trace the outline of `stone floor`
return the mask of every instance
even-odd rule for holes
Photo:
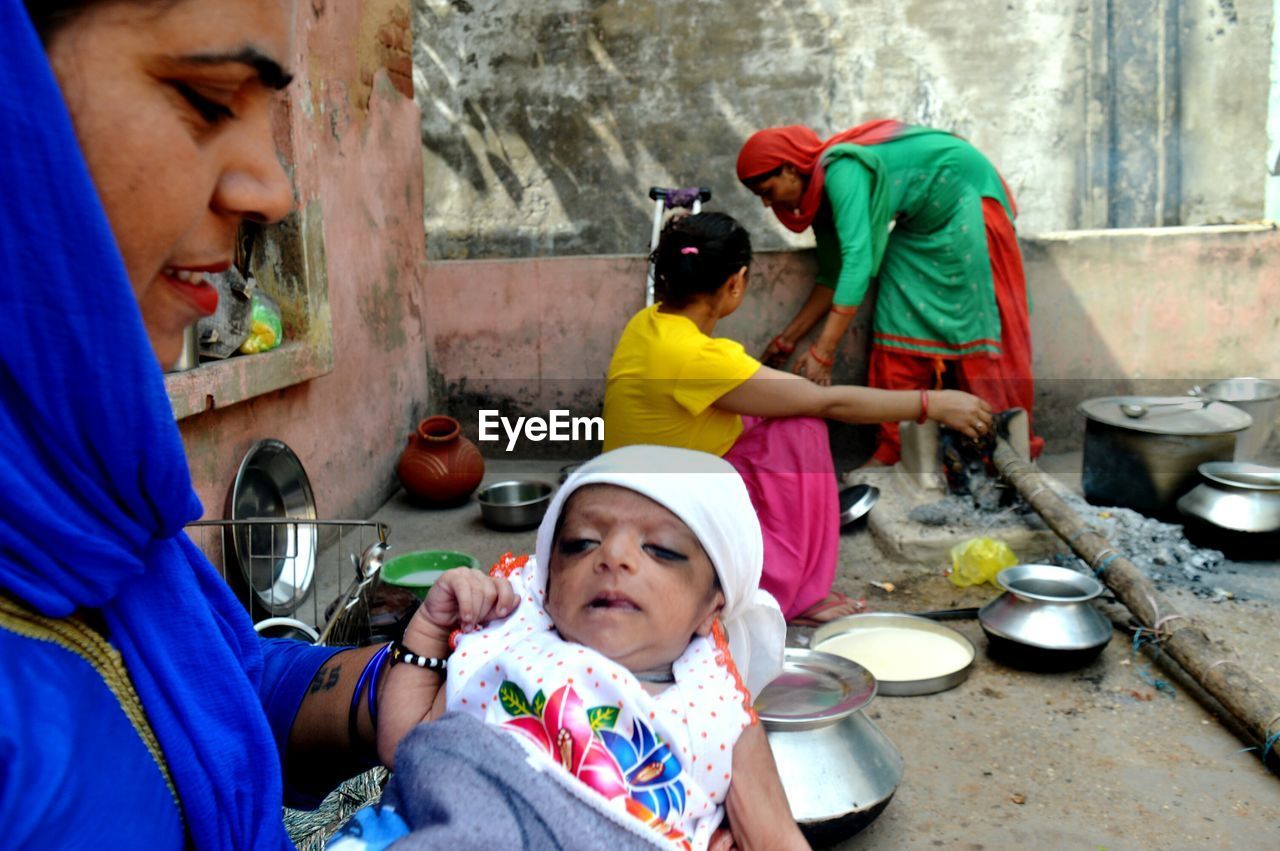
[[[1280,778],[1270,773],[1196,696],[1195,687],[1131,649],[1128,635],[1118,630],[1100,659],[1085,669],[1063,674],[1031,674],[1007,668],[986,657],[984,637],[977,621],[949,621],[979,649],[969,680],[950,691],[930,696],[877,698],[866,712],[903,753],[906,773],[893,801],[871,826],[838,848],[1050,848],[1089,849],[1280,848]],[[920,611],[981,605],[999,593],[993,586],[958,589],[944,576],[945,560],[936,557],[910,563],[886,554],[862,522],[841,537],[838,588],[883,611]],[[1229,647],[1275,693],[1280,694],[1280,658],[1276,651],[1280,605],[1280,561],[1233,564],[1229,576],[1241,593],[1217,604],[1177,586],[1165,590],[1171,602]],[[440,548],[468,551],[486,565],[506,552],[531,552],[534,532],[497,533],[483,526],[475,503],[451,510],[423,511],[398,494],[375,515],[390,525],[395,552]],[[556,482],[560,462],[499,463],[490,461],[486,483],[516,476]],[[1045,457],[1040,465],[1068,488],[1079,488],[1080,454]],[[317,597],[326,601],[337,595],[337,579],[321,571]],[[1117,603],[1102,607],[1120,625],[1129,617]],[[1154,677],[1172,682],[1173,697],[1152,687]],[[791,642],[805,643],[806,631],[792,629]],[[872,583],[893,583],[891,594]]]

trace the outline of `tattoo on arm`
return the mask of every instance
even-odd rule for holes
[[[314,677],[308,690],[308,694],[316,694],[317,692],[331,690],[337,685],[340,678],[341,665],[337,664],[331,669],[326,666],[322,666]]]

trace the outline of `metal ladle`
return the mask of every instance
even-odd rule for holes
[[[1198,386],[1187,392],[1187,398],[1174,401],[1153,402],[1144,404],[1140,403],[1121,403],[1118,408],[1126,416],[1133,419],[1139,419],[1145,416],[1151,408],[1157,407],[1184,406],[1191,402],[1199,402],[1201,408],[1207,407],[1213,400],[1203,395]]]

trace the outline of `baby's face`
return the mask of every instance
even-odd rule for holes
[[[642,671],[670,664],[684,652],[694,635],[706,635],[725,600],[716,586],[714,568],[697,538],[679,518],[657,503],[633,491],[609,485],[591,485],[576,491],[568,502],[550,560],[546,609],[563,638],[591,647],[633,671]]]

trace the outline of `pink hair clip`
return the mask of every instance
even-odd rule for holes
[[[695,255],[699,254],[699,248],[691,246],[681,248],[681,255]]]

